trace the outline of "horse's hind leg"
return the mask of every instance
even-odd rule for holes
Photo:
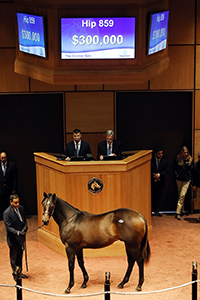
[[[89,277],[84,265],[83,255],[83,251],[82,249],[76,253],[79,266],[81,269],[83,274],[83,278],[84,280],[82,286],[81,284],[81,288],[85,288],[87,287],[87,283],[89,279]]]
[[[142,289],[142,285],[144,281],[144,260],[142,256],[141,256],[139,260],[137,260],[137,262],[139,269],[139,281],[138,285],[136,289],[136,291],[141,291]]]
[[[125,275],[122,281],[118,286],[118,288],[123,288],[124,284],[126,284],[129,280],[131,274],[135,261],[135,260],[132,255],[130,251],[129,251],[127,247],[126,248],[127,257],[128,263],[128,267]]]

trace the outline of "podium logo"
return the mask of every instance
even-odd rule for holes
[[[88,188],[89,192],[93,193],[91,194],[96,194],[100,193],[103,189],[104,185],[102,180],[98,178],[93,178],[89,180],[88,183]]]

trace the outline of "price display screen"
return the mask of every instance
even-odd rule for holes
[[[19,38],[19,50],[26,53],[37,55],[42,57],[46,57],[45,45],[44,30],[43,18],[42,16],[38,16],[20,13],[17,13],[18,34]]]
[[[131,59],[135,58],[135,17],[125,17],[121,18],[61,18],[61,59]]]
[[[169,11],[167,11],[163,12],[154,14],[151,15],[150,27],[149,44],[148,55],[155,53],[164,49],[167,47],[167,41],[168,25]]]

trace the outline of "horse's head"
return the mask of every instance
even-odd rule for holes
[[[44,225],[48,225],[51,217],[53,215],[55,207],[56,201],[56,194],[48,194],[44,193],[44,199],[42,201],[43,210],[42,221]]]

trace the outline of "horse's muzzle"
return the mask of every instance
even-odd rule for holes
[[[44,225],[48,225],[49,223],[49,215],[48,214],[44,214],[42,217],[42,221]]]
[[[44,225],[48,225],[49,224],[49,220],[44,221],[46,220],[42,220],[42,221]]]

